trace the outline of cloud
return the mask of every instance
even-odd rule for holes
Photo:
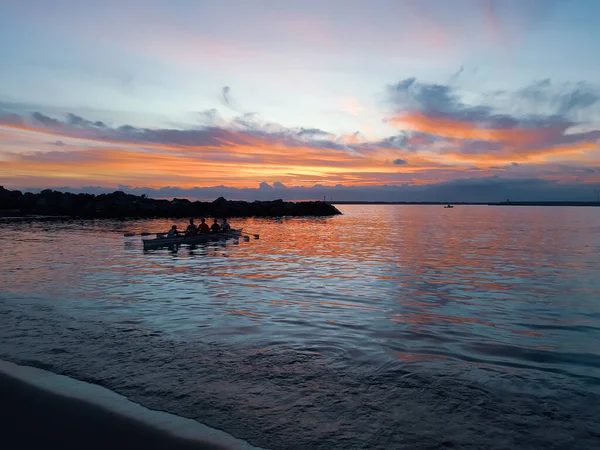
[[[548,112],[556,118],[575,120],[580,112],[593,113],[600,113],[600,90],[598,87],[586,82],[572,83],[565,83],[555,84],[549,79],[543,79],[535,82],[517,91],[514,100],[537,112]]]
[[[60,127],[62,124],[62,122],[56,119],[54,119],[43,114],[39,112],[35,112],[32,114],[32,118],[36,121],[46,126],[53,127]]]
[[[206,110],[198,112],[198,118],[201,124],[207,126],[218,126],[221,121],[221,119],[216,108]]]
[[[222,87],[221,91],[221,95],[220,99],[222,104],[228,108],[238,113],[243,114],[253,114],[255,113],[243,112],[238,103],[232,95],[231,92],[232,88],[226,85]]]
[[[105,128],[108,126],[104,122],[100,121],[96,121],[92,122],[72,113],[68,113],[66,123],[70,125],[81,127],[88,127]]]
[[[334,135],[330,133],[320,129],[312,128],[306,129],[301,127],[300,131],[298,131],[297,135],[301,137],[310,137],[312,138],[317,137],[331,138]]]
[[[520,107],[517,115],[498,111],[492,104],[468,104],[463,98],[463,93],[448,85],[420,82],[413,76],[386,87],[388,101],[398,113],[417,110],[426,115],[446,116],[450,119],[473,122],[480,121],[493,123],[495,128],[511,128],[523,123],[542,125],[549,122],[567,123],[575,119],[573,114],[591,108],[595,108],[592,112],[600,112],[600,89],[588,83],[554,83],[549,79],[539,80],[513,92],[503,92],[489,93],[483,97],[492,100],[494,96],[506,95],[509,103],[517,102]]]
[[[537,161],[545,157],[585,153],[596,149],[600,134],[598,123],[600,116],[600,90],[587,83],[567,84],[555,84],[548,80],[538,81],[512,93],[496,93],[497,96],[508,97],[510,105],[517,105],[513,111],[503,110],[492,94],[487,95],[488,103],[466,103],[465,96],[449,85],[435,84],[420,82],[415,78],[407,78],[387,87],[388,104],[392,106],[393,113],[386,121],[401,129],[402,133],[397,138],[388,138],[391,143],[397,146],[408,146],[412,138],[412,151],[426,150],[467,162],[500,160]],[[576,126],[587,125],[588,131],[573,132]]]
[[[228,106],[231,106],[231,102],[230,95],[231,88],[228,86],[224,86],[221,91],[222,99],[223,103]]]
[[[97,186],[84,186],[80,188],[57,186],[56,190],[78,193],[84,192],[97,194],[111,192],[116,189],[139,195],[144,194],[154,198],[188,198],[206,200],[211,200],[222,196],[231,200],[271,200],[280,198],[284,200],[319,200],[325,197],[334,201],[443,202],[489,202],[504,201],[508,198],[512,201],[595,201],[595,189],[600,188],[600,180],[595,184],[588,184],[579,182],[567,184],[556,181],[536,178],[510,179],[493,176],[491,177],[467,178],[421,185],[404,185],[350,186],[341,184],[327,186],[317,183],[311,186],[289,186],[279,182],[270,183],[262,182],[256,187],[237,188],[224,186],[185,188],[166,186],[157,188],[151,187],[135,187],[120,184],[112,188]],[[29,188],[23,190],[39,192],[42,188]]]
[[[465,69],[464,66],[461,66],[457,72],[456,72],[450,77],[449,84],[451,84],[455,83],[464,72]]]
[[[453,181],[475,175],[482,179],[496,174],[505,179],[543,179],[563,182],[594,183],[600,175],[581,169],[594,166],[600,157],[600,130],[592,114],[599,103],[595,86],[583,83],[565,85],[542,80],[514,92],[491,93],[478,99],[449,85],[426,83],[412,77],[387,86],[386,93],[391,112],[385,120],[398,129],[394,135],[370,141],[359,130],[337,135],[316,127],[287,127],[263,119],[258,113],[244,112],[230,119],[223,118],[216,109],[197,112],[195,126],[156,128],[114,123],[113,116],[104,121],[92,120],[72,112],[60,116],[42,109],[32,112],[4,105],[0,117],[0,180],[19,187],[34,186],[32,179],[49,186],[118,185],[145,186],[155,189],[167,185],[184,189],[225,185],[235,189],[264,182],[263,189],[288,189],[292,186],[335,186],[422,185]],[[223,101],[232,102],[229,87],[222,91]]]
[[[0,178],[17,183],[25,183],[31,177],[69,184],[69,180],[120,183],[128,181],[137,185],[166,183],[187,186],[229,183],[237,186],[250,184],[260,179],[270,182],[291,182],[303,184],[318,182],[330,183],[349,182],[371,184],[376,176],[394,176],[388,161],[399,157],[410,161],[407,152],[378,147],[368,142],[363,142],[357,132],[347,136],[337,136],[316,128],[288,128],[272,123],[262,121],[254,114],[243,114],[222,125],[203,125],[184,129],[144,128],[127,125],[112,127],[69,113],[63,120],[38,113],[28,116],[0,116],[0,129],[9,134],[7,138],[19,143],[15,150],[4,148],[0,151]],[[422,169],[435,170],[435,163],[419,157],[411,161],[411,169],[416,171]],[[68,144],[63,151],[57,152],[48,141],[49,136]],[[216,113],[209,112],[209,117],[217,117]],[[394,181],[405,181],[400,177]]]
[[[481,105],[468,105],[461,101],[459,94],[449,85],[426,83],[418,82],[414,76],[400,81],[398,83],[387,86],[386,91],[389,101],[397,112],[417,110],[422,112],[423,114],[450,115],[457,120],[475,120],[488,117],[492,110],[489,106]]]

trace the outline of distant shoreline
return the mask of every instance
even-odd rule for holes
[[[328,203],[335,205],[448,205],[459,206],[463,205],[494,206],[589,206],[587,207],[593,206],[600,207],[600,202],[586,202],[582,201],[578,202],[574,201],[531,201],[497,202],[396,202],[374,201],[329,201]]]

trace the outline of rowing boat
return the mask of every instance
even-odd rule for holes
[[[202,244],[208,242],[225,240],[235,238],[239,238],[242,234],[242,229],[232,229],[232,230],[225,232],[201,234],[193,237],[175,237],[171,238],[165,237],[158,237],[154,239],[142,239],[144,250],[146,250],[168,246],[185,244],[192,245]]]

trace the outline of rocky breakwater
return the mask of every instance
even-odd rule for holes
[[[230,201],[221,197],[211,202],[190,201],[185,199],[162,200],[127,194],[119,190],[109,194],[77,194],[46,190],[36,194],[8,190],[0,185],[0,217],[37,215],[91,218],[168,218],[207,217],[271,217],[294,216],[330,216],[342,213],[332,205],[323,201],[285,202],[281,200],[248,202],[242,201]]]

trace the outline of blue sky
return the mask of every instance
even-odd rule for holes
[[[42,130],[63,143],[61,156],[66,160],[94,146],[82,139],[102,140],[98,133],[75,131],[65,118],[70,113],[91,122],[100,121],[113,131],[126,124],[140,129],[189,131],[204,128],[270,135],[315,128],[324,131],[352,157],[360,153],[364,163],[362,175],[354,162],[352,171],[322,169],[335,165],[336,157],[328,164],[312,162],[314,170],[299,170],[307,154],[295,144],[298,161],[294,163],[285,149],[286,166],[252,173],[250,168],[238,178],[220,178],[214,159],[206,158],[206,172],[195,166],[197,176],[165,177],[163,182],[182,187],[209,186],[215,183],[241,187],[256,186],[263,181],[308,186],[312,183],[366,185],[383,184],[417,184],[443,182],[466,177],[465,166],[476,167],[479,176],[528,177],[590,183],[599,181],[596,172],[573,178],[574,171],[600,165],[595,133],[573,140],[579,147],[562,152],[555,149],[573,132],[595,132],[600,122],[597,45],[600,40],[600,2],[547,0],[495,1],[490,0],[324,1],[78,1],[4,0],[0,24],[0,116],[6,128],[0,128],[0,177],[17,187],[104,185],[117,185],[109,163],[104,174],[90,174],[89,180],[58,170],[55,165],[45,166],[48,139],[38,136]],[[544,129],[562,120],[556,141],[543,140],[544,146],[555,150],[531,155],[534,141],[519,139],[519,150],[514,136],[504,139],[503,157],[468,159],[458,139],[480,140],[479,154],[489,147],[490,138],[477,133],[461,134],[436,131],[432,118],[468,122],[468,127],[482,129],[497,128],[499,116],[514,118],[511,127]],[[419,148],[389,147],[390,137],[415,137],[416,132],[429,136]],[[416,82],[401,96],[390,88],[412,78]],[[153,177],[147,174],[120,182],[139,187]],[[111,139],[111,148],[131,146],[130,136]],[[390,164],[399,176],[389,176],[389,170],[375,167],[401,159],[407,164]],[[60,132],[55,122],[32,120],[35,112],[62,122]],[[157,152],[136,139],[137,151]],[[323,146],[321,140],[302,144],[316,150]],[[515,175],[513,161],[528,169]],[[205,142],[192,142],[195,156]],[[249,159],[231,160],[232,164],[250,164]],[[486,115],[474,117],[472,112],[486,110]],[[464,132],[465,128],[454,121],[451,126]],[[39,158],[34,168],[24,163]],[[556,170],[558,163],[566,167],[563,174]],[[501,173],[489,167],[507,166]],[[13,127],[17,115],[21,129]],[[565,95],[572,99],[567,109]]]

